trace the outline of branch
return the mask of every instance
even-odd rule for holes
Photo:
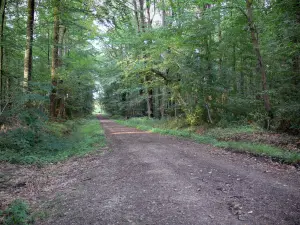
[[[1,116],[7,106],[9,102],[8,101],[1,112],[0,110],[0,114]]]
[[[170,82],[170,81],[167,77],[166,75],[168,75],[156,69],[152,68],[151,67],[151,71],[160,77],[164,79],[166,83]]]

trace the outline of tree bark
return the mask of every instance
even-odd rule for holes
[[[60,0],[55,0],[54,13],[54,21],[53,36],[53,40],[52,57],[51,76],[52,84],[54,80],[55,82],[56,70],[58,68],[59,62],[58,48],[59,42],[59,27],[60,21],[59,23]]]
[[[147,88],[147,112],[148,118],[152,118],[154,117],[153,110],[153,92],[152,88],[148,87]],[[144,82],[147,86],[150,80],[148,76],[146,74]]]
[[[293,62],[294,79],[294,85],[296,86],[299,84],[300,80],[299,76],[300,72],[300,58],[299,54],[297,54],[292,58]],[[292,4],[294,9],[295,9],[295,22],[299,27],[300,21],[300,1],[298,0],[294,0]],[[299,45],[300,39],[299,34],[298,36],[297,33],[292,37],[292,41],[294,42],[295,46]]]
[[[57,70],[59,63],[58,49],[59,41],[59,24],[60,24],[59,20],[60,4],[60,0],[55,0],[54,4],[54,10],[53,8],[54,14],[54,19],[53,38],[52,58],[51,75],[51,80],[53,88],[51,92],[50,99],[50,117],[54,119],[57,115],[56,111],[57,105],[57,97],[56,99],[57,92],[56,88],[57,84],[56,70]]]
[[[47,47],[47,57],[48,67],[49,69],[51,65],[50,58],[51,47],[50,36],[50,29],[48,26],[47,35],[47,42],[48,40]]]
[[[64,47],[63,49],[64,43],[64,39],[66,31],[67,30],[65,26],[64,25],[60,25],[59,28],[59,34],[58,49],[58,59],[59,57],[58,67],[62,65],[62,58],[64,54]]]
[[[210,49],[211,36],[209,33],[208,37],[205,38],[206,52],[207,68],[208,84],[211,85],[214,83],[213,71],[212,70],[211,54]]]
[[[3,68],[4,50],[3,41],[4,37],[3,33],[4,33],[5,13],[6,5],[6,0],[0,0],[0,21],[1,19],[0,28],[0,112],[2,112],[2,105],[4,105],[3,98],[4,100],[4,94],[3,90],[4,86],[3,84],[4,80],[3,78],[4,74]]]
[[[140,32],[140,25],[138,13],[137,5],[136,0],[134,0],[132,1],[134,8],[134,13],[137,25],[137,30],[139,34]]]
[[[261,75],[262,83],[263,94],[263,98],[265,109],[270,117],[272,117],[271,112],[271,106],[268,93],[267,94],[268,89],[267,84],[267,76],[264,63],[261,55],[259,42],[258,39],[258,34],[255,26],[253,17],[252,6],[253,0],[246,0],[246,4],[247,14],[248,23],[251,34],[251,36],[253,47],[255,51],[258,63],[259,70]]]
[[[166,25],[166,11],[165,6],[166,8],[165,4],[165,0],[162,0],[162,26],[165,27]]]
[[[27,13],[28,11],[27,18],[27,22],[26,41],[26,46],[24,60],[24,82],[23,87],[25,92],[28,91],[28,82],[30,82],[32,77],[32,47],[33,39],[34,19],[34,14],[35,0],[28,0],[28,4]]]
[[[146,0],[146,4],[147,18],[148,29],[150,29],[152,27],[152,23],[150,11],[150,7],[151,5],[150,0]]]
[[[140,12],[141,28],[142,32],[145,32],[145,22],[144,7],[144,0],[139,0]]]

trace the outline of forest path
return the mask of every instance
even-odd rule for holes
[[[80,225],[89,224],[160,224],[164,225],[189,224],[300,224],[300,172],[290,167],[255,159],[251,156],[233,153],[206,145],[198,144],[188,140],[184,140],[173,137],[150,133],[132,128],[125,127],[105,118],[99,118],[105,130],[111,151],[93,161],[86,170],[82,171],[81,176],[85,178],[73,183],[71,187],[59,195],[59,199],[48,207],[53,215],[42,224],[76,224]]]

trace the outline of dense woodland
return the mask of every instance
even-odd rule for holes
[[[300,117],[300,73],[299,69],[300,7],[298,0],[259,0],[209,1],[197,0],[193,1],[179,0],[134,0],[130,1],[107,1],[103,8],[109,26],[103,40],[101,71],[103,90],[102,98],[106,111],[128,117],[135,116],[162,117],[173,117],[184,118],[189,125],[196,125],[207,123],[222,126],[230,124],[245,124],[255,122],[268,129],[277,129],[297,133],[299,129]]]
[[[210,0],[107,0],[103,1],[31,0],[1,0],[0,53],[0,124],[3,130],[18,126],[32,126],[38,121],[60,121],[90,114],[93,109],[95,92],[98,92],[100,105],[109,113],[126,117],[143,116],[162,118],[176,117],[185,120],[188,125],[199,125],[205,123],[221,126],[236,124],[258,123],[268,129],[298,133],[300,128],[300,53],[299,49],[300,29],[300,4],[298,0]]]
[[[148,137],[144,135],[132,145],[126,145],[141,132],[130,132],[115,123],[106,123],[106,130],[121,130],[117,134],[137,134],[118,139],[113,148],[123,153],[97,160],[107,151],[104,132],[93,112],[105,112],[121,124],[152,132],[171,135],[228,150],[241,152],[300,167],[300,145],[299,138],[300,130],[300,0],[0,0],[0,182],[1,196],[0,207],[0,224],[32,224],[35,216],[31,215],[26,202],[17,198],[28,198],[29,202],[41,202],[47,211],[43,217],[50,215],[52,206],[56,205],[59,218],[72,215],[68,202],[67,214],[62,211],[61,200],[71,202],[60,193],[70,193],[77,209],[79,201],[88,208],[96,211],[103,206],[101,202],[107,202],[114,212],[119,212],[110,205],[109,195],[115,196],[114,190],[123,198],[124,190],[118,186],[131,185],[130,181],[141,178],[141,174],[148,174],[143,169],[151,151],[151,157],[171,154],[176,156],[152,163],[150,167],[159,165],[160,171],[171,166],[172,171],[164,174],[163,179],[178,174],[176,160],[182,157],[189,160],[195,171],[205,168],[198,167],[203,161],[209,172],[231,168],[223,174],[234,173],[223,178],[231,184],[230,190],[232,194],[238,177],[252,170],[257,174],[265,174],[256,180],[245,176],[245,181],[259,187],[262,179],[267,179],[269,171],[275,169],[271,180],[263,182],[264,186],[283,174],[277,165],[266,167],[253,165],[250,157],[242,158],[221,153],[211,157],[198,157],[205,151],[212,155],[208,147],[199,150],[188,143],[172,148],[179,143],[163,138],[152,145],[148,145],[156,136]],[[291,223],[297,219],[297,201],[285,201],[284,196],[298,196],[290,194],[297,188],[285,178],[283,183],[277,182],[276,192],[270,189],[269,199],[265,198],[264,205],[279,205],[281,211],[259,212],[264,219],[266,215],[281,217]],[[91,202],[83,202],[95,198],[81,197],[87,193],[75,188],[77,184],[81,187],[92,185],[98,189],[90,193],[105,192],[105,201],[98,199],[96,209]],[[131,179],[109,179],[109,186],[102,185],[106,178],[119,177],[121,173]],[[81,160],[65,161],[71,157],[87,155],[92,152],[93,156]],[[48,192],[51,199],[52,191],[59,195],[50,203],[44,202]],[[63,161],[56,169],[51,166],[39,172],[37,168]],[[243,214],[233,212],[243,222],[250,212]],[[220,185],[215,183],[207,184],[205,191]],[[228,163],[218,167],[218,156]],[[15,166],[11,164],[33,164],[37,167]],[[160,190],[168,196],[167,187],[159,185]],[[237,163],[242,163],[242,170],[235,173]],[[180,174],[194,174],[180,167]],[[146,193],[133,183],[137,193]],[[130,148],[141,152],[133,157]],[[236,190],[248,189],[238,183]],[[280,198],[274,201],[274,192],[280,194]],[[138,170],[129,169],[132,162]],[[151,174],[151,190],[155,175]],[[152,149],[165,144],[163,149]],[[137,197],[138,207],[143,203]],[[291,169],[286,177],[292,177]],[[77,191],[66,192],[63,188]],[[130,219],[133,212],[130,204]],[[110,214],[108,221],[113,221]],[[95,169],[99,172],[96,178]],[[226,201],[226,216],[228,208]],[[176,209],[181,206],[176,203]],[[192,189],[185,189],[192,193]]]
[[[95,82],[99,76],[100,63],[98,59],[99,52],[95,47],[99,34],[97,6],[96,2],[80,0],[76,1],[54,0],[1,0],[0,35],[0,155],[0,161],[29,163],[61,160],[73,154],[86,151],[95,148],[95,142],[99,140],[100,127],[97,121],[78,120],[92,113],[94,105],[93,94],[96,90]],[[90,131],[93,127],[96,129],[92,136]],[[98,128],[98,138],[94,137]],[[91,137],[86,137],[87,133]]]
[[[1,87],[1,102],[0,107],[1,117],[0,124],[12,124],[26,120],[28,124],[37,117],[47,117],[51,119],[59,118],[63,119],[75,116],[89,114],[93,108],[93,95],[96,72],[98,65],[95,61],[97,52],[91,43],[96,37],[98,29],[94,23],[96,16],[91,13],[92,5],[85,1],[65,1],[55,0],[51,1],[19,0],[1,0],[1,28],[0,32],[1,42],[0,67]]]

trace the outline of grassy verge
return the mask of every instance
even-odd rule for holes
[[[33,224],[34,222],[34,217],[32,216],[32,212],[31,212],[27,203],[19,199],[18,199],[14,201],[3,211],[0,210],[0,224],[9,225],[15,225],[19,224],[26,225]]]
[[[238,152],[246,152],[257,156],[261,156],[268,157],[272,159],[283,163],[292,164],[298,164],[300,161],[300,154],[296,152],[292,152],[284,149],[279,148],[264,144],[256,143],[245,142],[223,141],[218,141],[217,138],[221,136],[224,137],[232,135],[243,132],[245,133],[249,132],[250,133],[255,131],[260,128],[250,127],[250,126],[235,128],[227,128],[225,129],[217,128],[209,130],[204,135],[200,135],[196,133],[194,128],[183,129],[179,122],[169,122],[165,120],[160,120],[141,118],[133,118],[128,120],[116,120],[117,123],[127,126],[134,127],[138,129],[149,131],[162,134],[171,135],[179,137],[188,138],[193,140],[199,143],[209,144],[218,147],[226,148],[226,149]]]
[[[64,123],[49,123],[33,129],[25,128],[20,128],[9,132],[1,136],[0,137],[0,161],[4,161],[12,163],[25,164],[39,164],[52,163],[64,160],[72,156],[83,155],[87,153],[98,149],[105,146],[105,138],[103,129],[100,126],[99,121],[95,118],[91,118],[87,119],[84,119],[68,121]]]

